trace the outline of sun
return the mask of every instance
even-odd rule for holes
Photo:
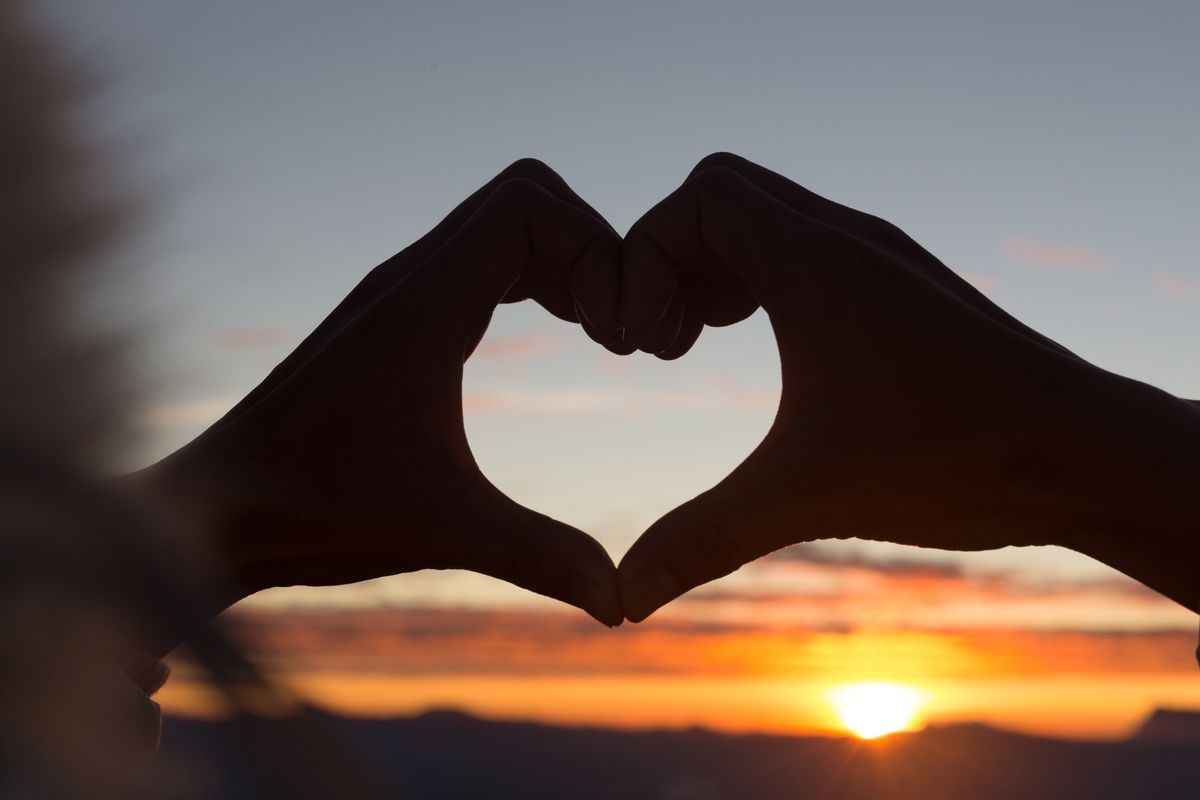
[[[850,732],[862,739],[871,739],[912,728],[918,711],[927,699],[927,693],[914,687],[888,682],[862,682],[832,687],[827,694],[829,701],[840,724]]]

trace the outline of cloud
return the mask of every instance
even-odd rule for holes
[[[769,557],[764,570],[695,589],[656,614],[649,623],[606,630],[576,611],[546,608],[433,606],[424,604],[327,609],[241,606],[228,616],[237,638],[270,663],[289,669],[420,676],[641,676],[834,675],[861,669],[913,670],[926,676],[1044,674],[1067,670],[1122,673],[1194,672],[1194,619],[1188,611],[1122,577],[1028,580],[1004,569],[974,572],[948,559],[924,563],[901,558],[874,559],[863,553],[809,545]]]
[[[1109,571],[1083,576],[1057,575],[992,566],[980,566],[963,560],[913,557],[878,557],[865,550],[839,550],[814,543],[786,550],[760,560],[727,579],[697,589],[674,602],[665,613],[733,622],[748,621],[762,627],[783,626],[795,629],[851,629],[863,626],[928,630],[963,630],[994,628],[1021,630],[1067,629],[1081,631],[1103,629],[1194,628],[1194,619],[1181,606],[1124,576]]]
[[[771,562],[798,562],[852,569],[862,569],[894,575],[927,576],[958,580],[966,577],[965,567],[960,561],[908,558],[899,556],[887,557],[869,555],[861,549],[836,549],[817,543],[810,542],[791,546],[770,554],[764,561]]]
[[[1006,239],[1001,246],[1005,256],[1040,271],[1051,272],[1085,274],[1098,272],[1104,268],[1107,262],[1100,254],[1082,246],[1048,243],[1020,237]]]
[[[228,349],[251,349],[272,347],[285,343],[288,337],[287,332],[281,329],[265,327],[227,327],[214,332],[213,339],[220,347]]]
[[[714,373],[709,376],[708,385],[713,391],[723,398],[728,408],[740,410],[763,410],[774,411],[778,409],[781,392],[777,389],[756,389],[747,387],[727,375],[720,373]]]
[[[187,403],[165,404],[145,409],[140,416],[142,423],[151,428],[164,429],[211,424],[224,415],[236,404],[237,400],[225,398]]]
[[[505,413],[529,413],[565,415],[603,413],[650,414],[666,414],[684,411],[700,412],[747,411],[774,410],[778,405],[779,392],[775,390],[758,391],[710,385],[675,390],[584,388],[538,388],[483,391],[463,391],[464,412],[472,414]]]
[[[711,399],[701,392],[682,390],[675,391],[629,390],[625,391],[588,388],[539,388],[464,392],[464,409],[474,413],[521,413],[578,414],[613,412],[638,413],[663,413],[682,410],[696,410],[712,404]]]
[[[1194,631],[1031,631],[996,629],[930,630],[863,628],[832,630],[737,626],[710,621],[683,621],[657,617],[652,623],[609,630],[572,612],[391,609],[344,611],[250,611],[233,610],[228,621],[233,635],[265,661],[292,671],[331,670],[401,675],[632,676],[839,676],[885,664],[898,671],[913,669],[929,678],[1061,673],[1194,673]]]
[[[948,591],[964,594],[967,587],[986,592],[998,599],[1012,598],[1078,596],[1085,593],[1156,602],[1168,602],[1160,595],[1142,584],[1116,573],[1084,577],[1040,575],[1015,569],[972,567],[961,559],[873,555],[862,549],[835,549],[819,543],[809,542],[789,547],[771,554],[758,563],[767,565],[806,564],[834,571],[870,573],[893,582],[921,580],[926,588],[942,583]]]
[[[1155,293],[1163,299],[1174,302],[1188,302],[1200,298],[1200,278],[1187,277],[1172,273],[1161,272],[1155,274],[1152,278],[1152,287]]]
[[[1000,287],[1000,282],[994,277],[977,273],[968,273],[961,274],[961,277],[978,290],[985,295],[992,296],[998,292]]]
[[[598,373],[606,379],[621,378],[627,378],[630,374],[630,359],[605,352],[603,352],[592,358],[592,363]]]
[[[476,358],[507,361],[522,360],[538,357],[560,350],[562,346],[561,340],[553,336],[537,334],[484,337],[471,357]]]

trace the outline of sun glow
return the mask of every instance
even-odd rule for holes
[[[833,687],[828,692],[828,699],[840,724],[850,732],[862,739],[871,739],[912,728],[919,709],[927,699],[927,693],[914,687],[887,682],[864,682]]]

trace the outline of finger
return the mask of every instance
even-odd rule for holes
[[[779,174],[732,153],[720,152],[701,159],[691,173],[692,177],[712,168],[729,169],[744,177],[765,192],[796,211],[847,233],[872,246],[890,248],[899,254],[915,259],[914,265],[922,275],[942,287],[973,308],[1037,343],[1064,354],[1073,355],[1068,349],[1024,324],[998,306],[929,252],[895,225],[883,219],[828,199]]]
[[[442,247],[505,181],[521,178],[536,182],[556,197],[589,215],[611,231],[611,226],[589,205],[580,198],[560,176],[545,164],[535,159],[526,158],[514,162],[463,201],[432,229],[408,247],[370,271],[309,336],[275,367],[263,382],[242,399],[217,425],[234,419],[258,401],[332,340],[336,335]],[[613,294],[619,292],[619,276],[614,272],[611,278]]]
[[[688,352],[702,333],[705,324],[705,320],[701,312],[695,307],[695,303],[689,302],[674,342],[666,349],[654,354],[662,360],[675,360]]]
[[[636,623],[643,620],[659,608],[693,588],[733,572],[745,564],[800,539],[803,528],[797,506],[785,499],[795,497],[795,491],[788,491],[789,473],[784,463],[765,464],[766,457],[757,452],[720,484],[657,520],[633,545],[619,564],[618,575],[626,618]]]
[[[462,529],[466,535],[458,548],[458,556],[448,566],[467,569],[491,576],[579,608],[609,627],[620,625],[624,618],[613,561],[602,546],[586,533],[519,505],[493,488],[486,499],[476,503],[463,520]]]
[[[486,326],[496,305],[535,261],[554,265],[559,272],[569,272],[577,263],[598,259],[618,259],[619,245],[610,229],[585,212],[558,199],[532,180],[516,179],[503,182],[449,241],[404,283],[403,292],[406,303],[422,306],[424,321],[435,324],[440,320],[462,333],[466,356]]]
[[[743,281],[703,245],[702,226],[697,207],[687,214],[677,196],[682,189],[649,211],[633,225],[626,237],[622,261],[621,321],[626,326],[630,340],[647,352],[664,353],[664,339],[686,332],[686,346],[671,346],[671,358],[682,356],[701,333],[690,316],[676,331],[674,317],[667,317],[679,286],[685,287],[685,304],[704,324],[729,325],[749,317],[759,306],[758,300],[745,288]]]
[[[890,243],[919,247],[898,228],[882,219],[830,200],[779,174],[732,153],[718,152],[701,159],[690,173],[689,178],[713,168],[727,169],[737,173],[765,192],[794,210],[863,239],[873,242],[885,237]]]
[[[592,324],[588,316],[579,305],[580,301],[576,300],[576,311],[581,326],[590,338],[617,355],[628,355],[637,350],[636,346],[632,344],[625,335],[624,329],[619,327],[613,331],[603,331]]]
[[[723,327],[738,323],[752,315],[759,307],[758,302],[743,283],[739,281],[726,287],[721,293],[710,295],[704,302],[703,318],[704,324],[714,327]]]
[[[650,339],[666,314],[673,298],[679,279],[679,267],[647,236],[635,225],[623,242],[621,274],[620,320],[631,342],[640,349],[642,341]]]
[[[686,311],[685,291],[679,285],[662,318],[655,327],[641,335],[638,339],[638,348],[644,352],[655,355],[664,352],[672,346],[678,337],[683,323]]]
[[[574,302],[575,311],[584,330],[595,342],[607,347],[620,344],[625,340],[624,330],[620,322],[619,309],[621,283],[621,256],[622,242],[615,232],[612,237],[604,237],[605,249],[594,251],[591,256],[578,261],[568,277],[568,291]]]
[[[532,299],[553,315],[568,322],[580,322],[591,338],[603,345],[613,344],[622,338],[618,317],[621,239],[604,224],[591,248],[572,263],[563,263],[551,253],[535,252],[517,283],[505,296],[504,303],[522,298]]]
[[[560,176],[545,167],[547,174],[539,177],[538,182],[556,197],[595,218],[611,235],[604,239],[607,252],[599,252],[581,259],[565,270],[561,264],[545,261],[534,261],[501,302],[511,302],[532,299],[555,316],[570,322],[580,322],[586,333],[597,342],[611,349],[615,345],[621,350],[622,333],[618,319],[620,287],[620,237],[607,221],[576,194]]]
[[[814,280],[833,266],[845,261],[852,249],[866,250],[861,243],[832,227],[794,211],[734,171],[716,166],[693,176],[634,225],[639,237],[651,244],[633,251],[627,247],[623,259],[626,275],[656,271],[669,274],[676,265],[707,261],[719,264],[721,269],[744,285],[744,291],[767,310],[794,310],[796,303],[810,293],[803,291],[803,282]],[[636,286],[626,284],[622,300],[627,307],[635,301]]]

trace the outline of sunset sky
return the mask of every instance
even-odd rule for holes
[[[894,221],[1013,314],[1100,365],[1188,397],[1200,397],[1200,92],[1200,4],[1009,2],[986,11],[952,3],[729,3],[204,2],[45,0],[44,23],[73,55],[105,72],[84,121],[146,201],[143,221],[125,256],[136,267],[101,297],[96,313],[143,327],[141,441],[128,466],[149,463],[198,434],[259,381],[369,269],[425,232],[465,196],[519,156],[542,158],[623,231],[708,152],[731,149],[827,196]],[[923,721],[977,720],[1070,736],[1123,736],[1155,704],[1200,706],[1195,616],[1084,557],[1052,549],[961,555],[844,541],[788,549],[689,595],[642,624],[608,632],[572,610],[474,574],[422,573],[336,589],[280,589],[247,601],[236,623],[248,642],[306,693],[344,712],[384,714],[452,704],[488,714],[628,726],[704,724],[729,729],[834,729],[825,690],[852,680],[895,680],[929,691]],[[762,313],[731,329],[710,330],[681,362],[607,355],[576,329],[527,304],[502,308],[465,374],[464,401],[469,439],[484,473],[517,500],[593,533],[617,559],[650,522],[726,475],[769,429],[779,388],[778,356]],[[197,713],[207,703],[184,669],[163,694],[166,709]]]

